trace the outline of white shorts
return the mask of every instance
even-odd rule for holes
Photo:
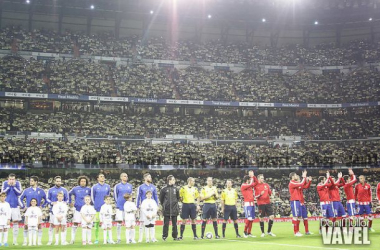
[[[93,222],[87,223],[83,221],[82,222],[81,224],[82,228],[92,228],[93,226]]]
[[[71,222],[81,224],[82,222],[82,217],[80,212],[76,210],[75,210],[73,218],[73,221]]]
[[[155,222],[155,218],[150,220],[146,218],[143,220],[143,224],[144,226],[147,225],[153,224],[154,226]]]
[[[10,228],[10,225],[0,225],[0,229],[6,229]]]
[[[118,209],[116,209],[115,220],[115,221],[120,222],[124,221],[124,213],[125,215],[124,211],[122,211]]]
[[[29,226],[28,224],[28,231],[34,231],[32,230],[37,231],[38,230],[38,226],[32,225],[34,226]]]
[[[21,215],[20,208],[18,207],[16,208],[11,208],[11,218],[12,222],[19,221],[21,221]]]
[[[101,228],[103,229],[112,228],[112,221],[108,222],[103,222]]]
[[[54,214],[50,212],[49,215],[49,222],[50,224],[54,224],[55,218]]]
[[[125,220],[125,227],[127,227],[128,228],[134,226],[132,227],[136,226],[136,220]]]
[[[54,220],[53,224],[56,225],[67,225],[67,218],[66,217],[62,218],[61,222],[59,222],[57,218],[54,216]]]

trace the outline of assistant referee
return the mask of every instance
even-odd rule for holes
[[[237,204],[238,195],[237,191],[233,188],[232,187],[232,181],[233,180],[229,179],[226,182],[226,187],[222,192],[221,198],[222,214],[224,214],[224,221],[222,227],[222,234],[224,239],[225,237],[225,233],[227,220],[230,218],[234,221],[234,226],[237,238],[241,238],[238,231],[237,212],[236,204]]]
[[[190,218],[191,222],[194,240],[198,240],[199,239],[196,232],[196,221],[197,213],[200,209],[199,202],[199,192],[197,188],[195,186],[195,179],[191,177],[190,176],[187,180],[188,185],[181,187],[179,194],[181,200],[183,204],[181,213],[182,223],[180,229],[180,235],[179,239],[182,240],[183,238],[183,234],[185,230],[186,221]]]
[[[217,211],[216,202],[218,198],[218,193],[217,189],[213,184],[213,178],[208,176],[207,181],[207,186],[204,187],[201,192],[201,201],[203,201],[204,202],[202,214],[203,219],[202,226],[202,233],[201,238],[203,239],[204,238],[204,234],[207,222],[207,220],[211,218],[213,222],[213,224],[215,235],[215,239],[219,239],[220,237],[218,234],[217,215]]]

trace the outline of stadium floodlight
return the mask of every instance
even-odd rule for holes
[[[369,17],[369,21],[372,21],[374,19],[370,18]]]
[[[151,9],[150,14],[153,14],[155,12],[152,10]]]
[[[26,3],[29,4],[30,4],[30,0],[26,0]]]
[[[314,24],[317,25],[320,23],[317,21],[315,21]]]
[[[263,17],[262,22],[266,22],[266,19],[264,18]]]
[[[208,17],[210,20],[212,16],[209,14]]]
[[[91,5],[90,8],[93,9],[96,7],[93,5]]]

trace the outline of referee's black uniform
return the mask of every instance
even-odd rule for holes
[[[164,240],[168,237],[169,223],[171,219],[172,222],[172,236],[176,241],[178,238],[177,221],[177,217],[179,214],[179,190],[173,185],[168,185],[162,189],[160,193],[159,199],[162,206],[164,218],[163,234],[162,236]]]

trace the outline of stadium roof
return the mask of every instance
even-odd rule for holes
[[[318,25],[346,24],[374,22],[380,18],[379,8],[380,0],[29,0],[30,3],[26,3],[27,0],[0,0],[1,9],[6,11],[23,12],[48,13],[61,13],[66,16],[69,15],[78,16],[89,15],[106,18],[123,18],[128,16],[129,19],[141,19],[154,13],[155,18],[165,20],[172,17],[174,12],[180,20],[208,19],[210,14],[214,22],[245,23],[258,24],[262,23],[262,18],[266,19],[266,25],[270,24],[272,25],[313,26],[318,19]]]

